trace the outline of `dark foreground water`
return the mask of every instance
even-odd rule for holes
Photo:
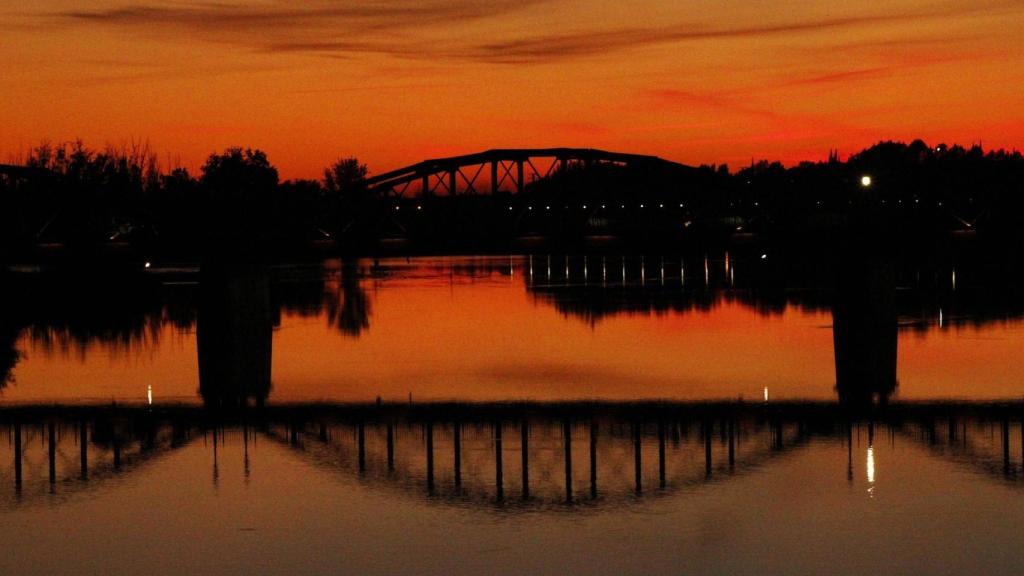
[[[0,394],[0,534],[9,552],[0,556],[0,574],[563,573],[723,574],[1020,573],[1024,493],[1023,333],[1015,281],[953,261],[916,269],[879,261],[853,266],[853,273],[771,263],[771,255],[721,253],[694,257],[515,257],[369,261],[208,272],[160,267],[121,276],[20,271],[5,278],[0,330],[0,368],[7,383]]]

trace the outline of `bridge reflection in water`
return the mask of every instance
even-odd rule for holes
[[[923,445],[928,453],[1015,487],[1024,486],[1022,404],[900,404],[887,401],[896,389],[897,311],[893,267],[883,259],[850,262],[830,301],[807,303],[833,309],[837,403],[588,403],[489,405],[480,404],[263,406],[270,392],[271,332],[275,317],[266,269],[206,270],[201,278],[197,325],[201,407],[9,408],[0,411],[0,484],[8,504],[83,493],[202,439],[213,458],[212,478],[217,481],[219,459],[242,457],[248,466],[249,443],[267,439],[292,448],[292,453],[324,470],[352,475],[362,482],[416,497],[457,504],[558,510],[627,502],[650,495],[665,496],[771,467],[782,458],[816,442],[842,443],[847,449],[849,478],[855,466],[854,449],[867,450],[882,439]],[[688,261],[671,262],[582,257],[553,263],[549,257],[524,259],[527,290],[567,313],[592,317],[621,311],[709,305],[714,283],[735,283],[737,278],[726,257],[725,274],[713,275],[704,259],[703,291],[686,289]],[[345,309],[333,312],[343,330],[357,331],[368,323],[368,303],[350,267],[342,269]],[[759,306],[772,306],[770,273],[761,291],[735,293]],[[221,452],[226,435],[241,435],[242,454]]]
[[[145,408],[9,409],[0,414],[0,485],[7,486],[0,498],[8,506],[37,501],[57,501],[104,486],[110,480],[127,476],[179,449],[200,442],[210,455],[212,482],[218,482],[218,465],[225,458],[243,460],[246,477],[250,474],[250,444],[268,440],[290,448],[291,453],[323,471],[352,476],[364,484],[431,501],[461,505],[538,510],[629,505],[638,498],[670,496],[751,473],[770,474],[775,463],[815,443],[844,444],[848,454],[847,469],[833,472],[851,479],[867,453],[868,481],[873,481],[873,445],[913,444],[926,453],[1015,488],[1024,488],[1024,404],[894,404],[865,413],[830,404],[670,404],[388,405],[275,407],[227,413],[194,408]],[[233,449],[225,453],[224,440],[234,437]]]

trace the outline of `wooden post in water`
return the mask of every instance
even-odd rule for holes
[[[847,423],[847,436],[846,440],[848,449],[848,457],[847,480],[851,482],[853,481],[853,428],[852,423]]]
[[[454,482],[456,488],[460,488],[462,483],[461,472],[461,425],[459,422],[455,422],[453,431],[454,439]]]
[[[393,423],[388,422],[386,428],[386,440],[387,462],[387,467],[389,471],[394,471],[394,434]]]
[[[635,492],[639,495],[642,491],[642,454],[641,431],[641,422],[634,422],[634,461],[635,483]]]
[[[425,432],[426,440],[427,477],[428,494],[433,495],[434,493],[434,465],[433,442],[433,422],[427,422]]]
[[[493,423],[494,439],[495,461],[495,473],[496,495],[497,500],[502,500],[504,495],[503,486],[503,464],[502,441],[502,426],[500,422]]]
[[[707,421],[704,425],[704,432],[705,464],[705,472],[707,477],[710,477],[712,473],[712,444],[713,422]]]
[[[358,466],[359,472],[362,473],[366,471],[365,456],[365,424],[361,419],[357,425],[357,432]]]
[[[735,432],[736,424],[734,419],[730,418],[727,423],[728,429],[728,463],[730,471],[735,469],[735,454],[736,436]]]
[[[528,455],[529,447],[529,426],[525,417],[521,424],[521,462],[522,484],[522,496],[524,500],[529,498],[529,459]]]
[[[80,455],[80,478],[83,480],[87,480],[88,476],[88,434],[86,422],[84,420],[80,422],[79,433]]]
[[[598,495],[597,482],[597,451],[598,429],[598,425],[595,419],[592,419],[590,423],[590,494],[592,499],[596,499]]]
[[[49,482],[51,485],[51,490],[56,481],[56,466],[55,462],[56,448],[56,439],[55,424],[52,420],[48,422],[48,460]]]
[[[121,453],[120,438],[115,425],[112,442],[113,442],[113,462],[115,470],[120,470],[121,464]],[[214,436],[214,444],[215,464],[216,466],[216,456],[217,442],[216,429],[215,427]]]
[[[14,428],[14,456],[15,478],[15,484],[16,490],[20,492],[22,485],[22,438],[21,423],[15,423]]]
[[[660,420],[658,424],[658,446],[659,468],[659,486],[662,490],[666,488],[666,445],[665,447],[666,438],[664,421]]]
[[[566,418],[563,422],[563,439],[564,453],[565,475],[565,481],[566,503],[572,503],[572,468],[571,425],[569,418]]]
[[[1008,419],[1004,419],[1001,423],[1002,453],[1003,451],[1003,469],[1004,475],[1009,475],[1010,471],[1009,421]]]

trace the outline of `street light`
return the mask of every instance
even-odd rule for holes
[[[872,180],[871,176],[867,175],[863,175],[860,180],[861,185],[866,188],[871,186],[872,184]]]

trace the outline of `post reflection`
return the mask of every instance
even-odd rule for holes
[[[0,507],[57,496],[64,498],[105,486],[110,479],[128,475],[185,447],[208,451],[210,469],[194,471],[207,476],[215,486],[221,482],[220,461],[237,457],[244,465],[246,483],[256,473],[282,474],[288,472],[255,466],[250,446],[257,436],[271,440],[323,473],[346,475],[408,497],[461,506],[548,511],[580,507],[620,508],[642,500],[689,494],[704,484],[729,482],[749,474],[770,474],[795,454],[813,447],[843,447],[850,455],[846,470],[836,469],[835,474],[853,483],[855,443],[864,457],[861,475],[868,498],[879,484],[877,432],[890,434],[889,454],[898,459],[897,443],[1016,489],[1024,489],[1024,444],[1014,444],[1024,433],[1023,423],[1006,417],[1022,408],[1018,405],[946,405],[892,405],[864,420],[850,420],[850,413],[837,405],[802,404],[771,408],[760,405],[626,404],[533,405],[357,406],[264,409],[245,416],[210,420],[208,411],[186,408],[169,411],[115,408],[0,411],[0,485]],[[957,431],[955,435],[933,434],[940,422]],[[590,448],[581,454],[572,448],[581,442]],[[520,434],[504,435],[504,429],[516,429]]]

